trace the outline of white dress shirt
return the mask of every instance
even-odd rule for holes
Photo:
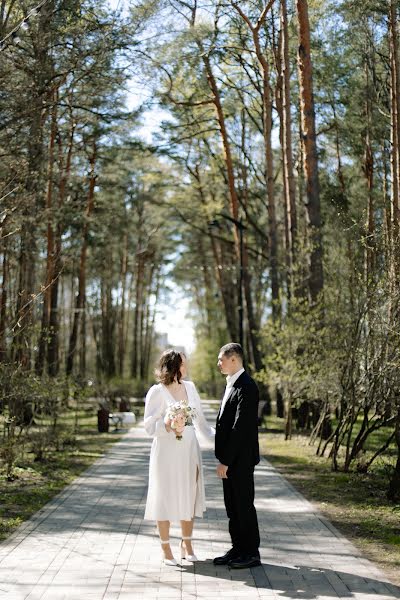
[[[232,375],[228,375],[226,378],[227,383],[226,386],[225,392],[221,403],[220,414],[220,418],[222,414],[226,404],[228,398],[232,390],[233,386],[236,381],[245,370],[246,369],[242,368],[241,369]]]

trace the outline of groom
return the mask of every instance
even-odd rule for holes
[[[223,481],[224,500],[229,523],[229,530],[232,541],[232,548],[224,555],[214,559],[214,565],[228,565],[232,568],[247,568],[260,565],[259,545],[260,541],[257,516],[254,504],[254,466],[259,462],[258,427],[258,412],[259,392],[256,384],[243,368],[244,355],[241,345],[236,343],[229,343],[222,347],[218,356],[218,366],[222,374],[226,375],[227,383],[217,419],[215,442],[215,454],[218,461],[217,474]]]

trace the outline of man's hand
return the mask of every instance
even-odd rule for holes
[[[218,478],[226,479],[228,478],[227,474],[228,466],[219,463],[216,470]]]

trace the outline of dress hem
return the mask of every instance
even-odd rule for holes
[[[168,517],[160,518],[144,516],[143,520],[148,521],[162,521],[179,522],[182,520],[186,521],[190,521],[195,518],[203,518],[203,512],[200,516],[200,514],[196,514],[190,518],[185,518],[179,517],[181,518],[172,517],[174,518]]]

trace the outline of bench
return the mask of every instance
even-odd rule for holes
[[[114,429],[115,431],[124,427],[125,426],[129,427],[133,425],[136,421],[136,415],[132,412],[118,412],[114,413],[109,413],[109,422],[114,425]]]

